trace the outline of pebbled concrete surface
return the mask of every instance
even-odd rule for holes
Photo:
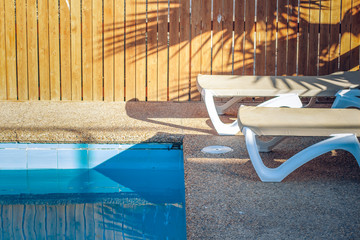
[[[354,157],[345,151],[333,151],[323,155],[301,167],[289,176],[281,183],[262,183],[258,178],[248,158],[243,135],[222,137],[215,134],[208,117],[204,104],[200,102],[166,103],[121,102],[117,103],[91,102],[0,102],[0,142],[81,142],[114,143],[167,142],[183,142],[184,151],[186,198],[187,230],[188,239],[360,239],[360,169]],[[261,154],[268,166],[277,166],[302,148],[320,140],[320,138],[292,138],[286,140],[271,153]],[[210,145],[223,145],[231,147],[234,151],[224,154],[214,155],[201,153],[201,148]],[[228,116],[224,116],[225,121],[233,120],[237,110],[235,106]]]

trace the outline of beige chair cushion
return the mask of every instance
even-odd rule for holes
[[[328,136],[332,134],[351,133],[360,136],[360,109],[337,109],[315,108],[280,108],[264,107],[242,106],[239,108],[238,119],[238,123],[241,130],[246,126],[260,136],[264,135],[279,136]]]
[[[223,75],[198,75],[197,82],[198,90],[207,89],[212,90],[217,97],[232,97],[236,96],[243,97],[253,96],[264,97],[269,97],[287,93],[296,93],[300,96],[312,97],[313,96],[334,96],[337,91],[348,88],[360,88],[360,71],[356,71],[352,72],[338,72],[330,75],[320,76],[245,76]]]

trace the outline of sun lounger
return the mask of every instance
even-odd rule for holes
[[[296,169],[314,158],[332,150],[339,149],[349,151],[356,159],[360,166],[360,144],[357,138],[360,134],[360,109],[306,108],[290,108],[242,106],[239,108],[238,121],[239,126],[245,137],[247,149],[252,163],[258,175],[263,182],[280,182],[287,176]],[[269,168],[265,166],[259,154],[261,143],[256,136],[329,136],[329,138],[313,145],[301,151],[276,168]]]
[[[353,89],[360,88],[360,71],[354,72],[339,72],[324,76],[244,76],[222,75],[198,75],[197,80],[197,86],[205,102],[209,116],[215,128],[219,135],[234,135],[240,130],[236,121],[230,124],[224,124],[220,119],[218,115],[223,114],[225,110],[238,101],[245,97],[275,97],[286,93],[288,97],[275,98],[261,104],[261,106],[275,107],[284,106],[295,108],[303,107],[302,103],[297,96],[306,97],[312,97],[325,96],[332,97],[339,91],[345,89]],[[214,97],[231,97],[230,101],[221,106],[215,106]],[[345,98],[342,98],[341,102],[344,103]],[[354,101],[359,105],[358,101]],[[352,95],[348,93],[347,96]]]

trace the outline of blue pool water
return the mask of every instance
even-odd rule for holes
[[[13,143],[7,144],[1,143],[0,151],[0,239],[186,239],[185,198],[182,151],[181,146],[169,144],[147,144],[129,145],[107,144],[23,144]]]

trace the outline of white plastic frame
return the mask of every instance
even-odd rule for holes
[[[331,136],[330,138],[315,144],[299,152],[276,168],[269,168],[265,166],[260,156],[259,151],[256,140],[256,135],[253,131],[246,127],[243,127],[243,134],[245,135],[246,145],[251,161],[261,181],[266,182],[280,182],[287,176],[295,170],[304,164],[321,155],[332,150],[339,149],[345,150],[351,153],[355,157],[357,161],[360,167],[360,144],[357,138],[354,134],[336,134]]]
[[[203,89],[201,95],[202,95],[210,118],[213,125],[215,129],[219,135],[233,135],[237,134],[240,130],[237,120],[232,123],[228,124],[223,123],[219,118],[219,114],[223,114],[224,111],[232,105],[242,99],[241,97],[234,97],[228,102],[221,106],[216,107],[214,100],[215,95],[213,91],[207,89]],[[297,94],[283,94],[260,104],[257,106],[268,107],[283,107],[300,108],[303,106],[301,101]]]

